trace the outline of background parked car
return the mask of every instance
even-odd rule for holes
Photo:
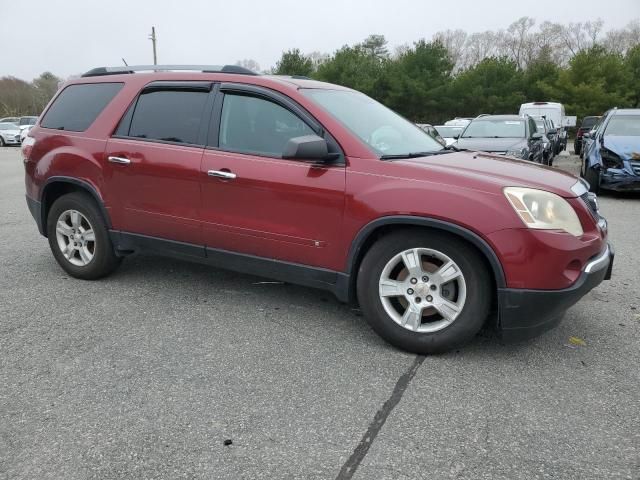
[[[468,117],[456,117],[455,119],[449,120],[444,123],[445,126],[460,126],[464,127],[468,125],[473,119],[474,118]]]
[[[19,128],[16,124],[8,122],[2,122],[0,125],[0,147],[7,145],[20,145],[20,132]]]
[[[37,121],[38,117],[36,116],[21,116],[19,120],[18,125],[21,129],[26,127],[35,125]]]
[[[434,127],[437,132],[445,141],[447,146],[451,145],[456,141],[459,135],[463,132],[464,128],[463,126],[438,125]]]
[[[430,124],[415,124],[433,138],[443,145],[447,145],[444,138],[440,136],[440,135],[436,129]]]
[[[535,119],[537,131],[543,135],[543,163],[546,165],[552,165],[556,150],[558,139],[556,130],[552,128],[551,121],[543,117],[533,118]]]
[[[19,122],[20,118],[18,117],[3,117],[5,118],[0,118],[0,123],[13,123],[17,125]]]
[[[531,116],[540,117],[544,117],[551,120],[558,131],[559,141],[556,146],[555,155],[566,149],[567,141],[567,134],[566,127],[570,125],[569,119],[573,119],[576,117],[566,117],[564,105],[560,103],[542,101],[544,102],[532,102],[522,104],[519,111],[520,115],[526,114]]]
[[[542,163],[543,159],[543,135],[537,131],[535,122],[530,116],[508,115],[486,115],[474,119],[465,129],[454,145],[461,149],[487,151]]]
[[[593,134],[586,134],[590,141],[589,149],[585,150],[581,172],[582,176],[589,182],[592,192],[597,193],[601,188],[622,191],[640,191],[640,109],[616,109],[609,110],[603,117],[603,120]]]
[[[600,127],[604,119],[604,115],[597,120],[597,121],[591,129],[587,132],[583,134],[582,139],[582,147],[579,156],[582,160],[584,158],[585,152],[589,152],[593,144],[593,139],[595,138],[595,134]],[[605,115],[609,112],[605,112]]]
[[[581,124],[576,133],[576,137],[574,141],[574,150],[575,154],[580,155],[581,153],[583,141],[583,135],[591,130],[601,117],[599,116],[588,116],[583,119]]]

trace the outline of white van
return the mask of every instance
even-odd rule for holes
[[[558,154],[560,149],[565,150],[567,143],[567,132],[566,127],[575,126],[576,121],[576,117],[567,117],[565,114],[565,109],[563,104],[555,102],[532,102],[521,104],[519,114],[522,115],[529,115],[535,118],[545,117],[553,122],[554,127],[558,130],[560,140],[559,145]]]

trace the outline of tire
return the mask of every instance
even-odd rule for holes
[[[581,147],[578,145],[574,144],[574,152],[576,155],[580,155],[581,151]]]
[[[5,142],[3,138],[0,135],[0,147],[4,147],[5,146]]]
[[[490,309],[493,293],[493,282],[483,261],[475,249],[456,237],[442,232],[411,230],[407,229],[390,234],[377,241],[366,254],[358,270],[357,293],[360,306],[369,324],[383,339],[401,349],[420,354],[429,354],[445,352],[464,344],[474,337],[485,323]],[[401,260],[393,268],[397,258],[412,249],[421,254],[420,266],[408,272],[406,260]],[[457,271],[461,275],[448,283],[439,283],[437,270],[450,260],[456,268],[445,269],[451,276]],[[409,298],[413,300],[413,308],[423,308],[418,315],[408,315]],[[451,305],[455,305],[459,310],[451,321]],[[397,275],[398,281],[388,279],[389,273]],[[448,303],[442,300],[446,294],[452,300]],[[422,300],[416,305],[419,295]],[[446,316],[439,311],[449,312]],[[390,291],[399,292],[397,296]]]
[[[88,280],[94,280],[107,276],[115,270],[121,262],[121,258],[115,254],[105,221],[93,198],[88,194],[80,192],[74,192],[62,196],[55,201],[51,207],[47,219],[47,231],[50,248],[56,260],[67,273],[76,278]],[[62,248],[73,250],[65,254]],[[79,246],[73,248],[72,243]]]
[[[590,191],[594,193],[598,194],[600,190],[600,172],[592,168],[586,167],[586,164],[584,170],[584,177],[590,185]]]

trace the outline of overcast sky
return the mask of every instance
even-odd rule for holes
[[[274,65],[283,50],[298,47],[304,52],[318,51],[330,53],[343,45],[357,43],[371,33],[385,34],[391,47],[430,37],[435,31],[458,28],[471,32],[505,28],[520,16],[532,16],[539,23],[545,20],[567,23],[601,18],[605,23],[605,29],[622,27],[634,18],[640,17],[640,0],[538,0],[525,2],[512,0],[261,0],[29,0],[25,2],[0,0],[0,43],[2,50],[0,61],[0,76],[12,75],[29,81],[45,70],[62,77],[80,73],[97,66],[121,65],[123,56],[129,64],[152,64],[152,48],[148,36],[152,25],[156,25],[158,40],[158,63],[207,64],[228,64],[246,58],[256,60],[263,70]]]

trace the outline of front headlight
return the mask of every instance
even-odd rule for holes
[[[508,150],[506,153],[507,156],[513,156],[519,158],[527,158],[527,149],[525,148],[520,148],[522,149]]]
[[[507,187],[502,191],[516,212],[528,228],[548,230],[562,230],[577,237],[583,235],[583,230],[576,212],[566,200],[555,194],[541,190],[519,187]]]

